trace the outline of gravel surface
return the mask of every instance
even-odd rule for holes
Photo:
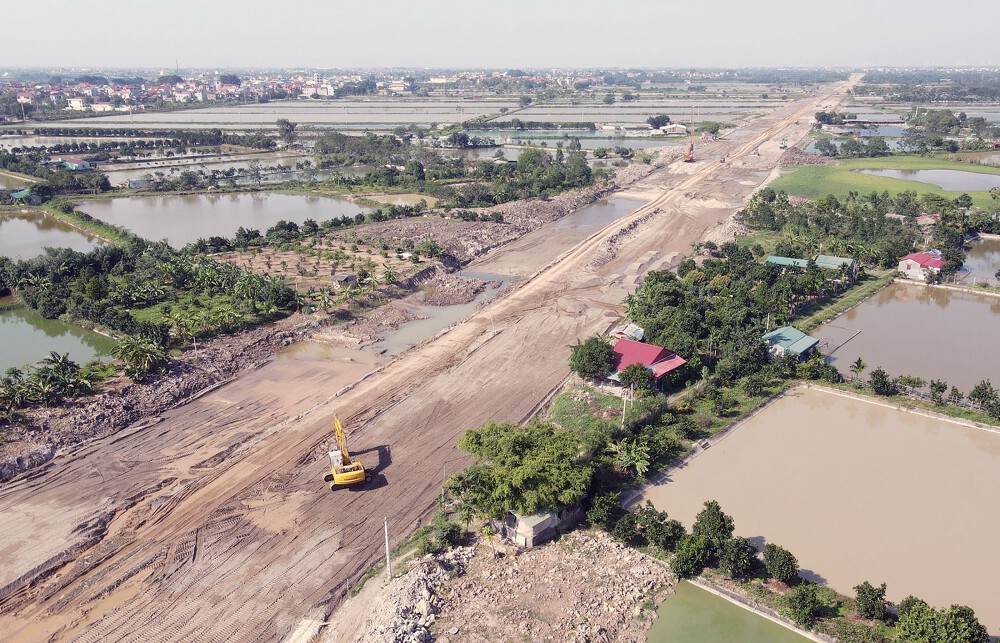
[[[327,643],[343,640],[371,643],[490,641],[644,642],[658,605],[672,590],[674,579],[667,565],[621,544],[601,531],[574,532],[555,542],[526,551],[496,542],[493,546],[501,557],[495,558],[490,544],[480,541],[475,547],[461,547],[417,560],[408,571],[379,592],[370,605],[368,616],[358,632],[329,631],[323,640]],[[331,621],[337,623],[338,615],[334,614]]]

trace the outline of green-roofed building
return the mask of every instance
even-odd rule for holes
[[[765,334],[762,338],[768,345],[770,353],[775,357],[781,357],[787,354],[795,357],[800,360],[806,357],[817,348],[819,339],[806,334],[790,326],[778,328]]]
[[[803,259],[775,256],[768,256],[764,262],[786,268],[806,269],[808,266],[808,261]]]
[[[856,277],[858,268],[855,260],[851,258],[846,258],[820,254],[815,259],[816,265],[820,268],[827,270],[839,271],[843,266],[847,267],[848,274],[852,280]]]
[[[11,199],[17,202],[24,204],[37,205],[41,203],[41,198],[29,189],[28,188],[12,191],[10,194]]]

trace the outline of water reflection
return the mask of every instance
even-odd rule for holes
[[[81,364],[85,363],[97,357],[109,355],[115,342],[108,337],[54,320],[44,319],[37,312],[27,309],[19,309],[11,311],[0,312],[0,334],[4,338],[0,345],[0,371],[29,364],[35,364],[50,352],[68,353],[73,360]]]
[[[67,248],[86,253],[103,242],[93,235],[78,229],[45,213],[32,211],[30,212],[8,212],[0,213],[0,255],[20,260],[32,258],[42,254],[44,247]]]
[[[926,380],[942,379],[966,392],[985,377],[1000,383],[1000,342],[995,341],[1000,324],[1000,299],[986,295],[930,287],[920,284],[897,282],[830,323],[819,327],[813,334],[821,339],[824,352],[832,354],[833,363],[844,373],[848,373],[848,365],[860,357],[871,369],[881,365],[892,375],[916,375]]]

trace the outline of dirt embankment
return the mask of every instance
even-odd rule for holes
[[[424,218],[397,220],[369,224],[352,229],[353,233],[369,241],[379,238],[393,245],[409,239],[417,241],[428,238],[434,238],[447,253],[463,264],[494,249],[512,241],[546,224],[557,220],[594,201],[608,196],[615,191],[628,187],[651,173],[656,168],[651,165],[633,165],[618,169],[612,180],[599,185],[569,191],[548,199],[535,198],[507,203],[487,208],[471,209],[481,216],[499,213],[503,218],[503,223],[480,221],[463,222],[430,214]]]
[[[351,612],[358,608],[349,601],[332,618],[324,641],[345,640],[364,642],[469,641],[553,640],[578,642],[607,641],[643,642],[658,605],[672,590],[674,579],[666,565],[621,544],[602,532],[573,532],[556,542],[525,551],[497,543],[493,544],[502,557],[494,558],[490,543],[480,542],[474,547],[457,548],[436,556],[427,556],[415,562],[409,571],[378,592],[378,597],[358,596],[369,612],[361,627],[349,624]]]
[[[188,349],[181,357],[170,362],[168,371],[144,383],[133,383],[124,378],[112,381],[104,391],[94,396],[75,401],[68,401],[55,408],[39,408],[28,411],[30,426],[16,425],[5,429],[7,442],[0,447],[0,482],[49,460],[59,452],[86,441],[107,436],[140,419],[156,415],[229,380],[243,371],[257,367],[268,360],[279,349],[303,338],[313,325],[313,321],[299,314],[268,326],[214,339],[199,344],[198,350]]]

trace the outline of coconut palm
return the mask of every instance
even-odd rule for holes
[[[382,276],[382,283],[386,285],[390,285],[396,282],[398,278],[398,274],[391,266],[387,264],[383,264],[384,270]]]

